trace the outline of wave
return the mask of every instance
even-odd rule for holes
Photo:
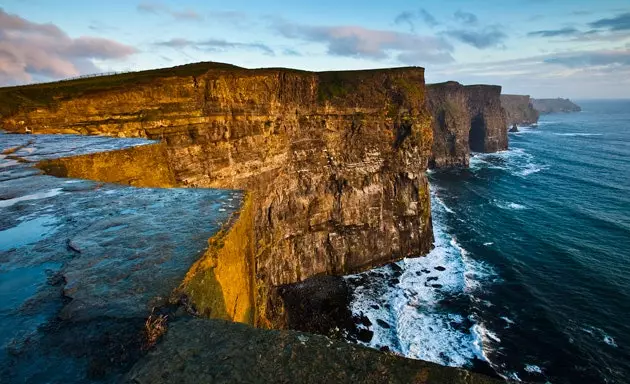
[[[612,347],[618,347],[614,338],[601,329],[597,327],[587,325],[586,326],[579,328],[584,332],[588,334],[598,340]]]
[[[494,205],[502,209],[511,210],[522,210],[529,209],[525,206],[517,203],[501,201],[496,199],[492,201]]]
[[[552,133],[552,134],[557,136],[576,137],[582,137],[599,136],[603,136],[603,134],[599,133]]]
[[[367,317],[372,324],[369,328],[373,333],[372,340],[361,344],[379,349],[385,347],[393,352],[407,357],[429,361],[448,366],[470,366],[475,359],[487,361],[487,355],[484,351],[486,343],[495,342],[490,335],[496,335],[482,326],[474,317],[461,311],[475,301],[474,296],[483,286],[483,282],[492,280],[496,274],[490,267],[471,258],[467,252],[448,231],[444,223],[447,214],[455,213],[431,190],[432,199],[435,248],[424,257],[406,259],[394,264],[356,275],[346,276],[347,281],[353,288],[353,299],[350,307],[354,315]],[[463,303],[449,309],[444,303]]]
[[[525,177],[549,169],[548,165],[539,163],[535,161],[534,156],[530,154],[521,148],[512,148],[508,150],[491,153],[474,153],[470,159],[470,169],[474,172],[484,169],[504,170],[513,175],[519,177]]]

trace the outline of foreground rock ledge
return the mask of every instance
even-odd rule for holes
[[[494,379],[456,368],[447,368],[431,363],[407,359],[358,346],[331,340],[325,337],[289,331],[258,330],[245,325],[217,320],[194,319],[176,322],[156,349],[151,352],[128,373],[122,382],[139,384],[160,383],[364,383],[467,383],[472,384],[499,383]]]

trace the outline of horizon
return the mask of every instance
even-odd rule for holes
[[[593,4],[589,1],[533,0],[490,1],[473,6],[461,0],[453,0],[435,5],[396,0],[387,4],[365,6],[355,1],[339,3],[326,0],[306,5],[259,4],[248,0],[233,1],[227,9],[217,2],[185,1],[142,1],[126,3],[118,0],[105,4],[84,4],[75,0],[64,2],[62,7],[45,0],[24,1],[8,0],[0,9],[0,86],[47,82],[97,73],[137,71],[208,61],[227,63],[246,68],[278,67],[312,71],[375,69],[412,66],[424,67],[426,83],[457,81],[465,85],[480,84],[501,85],[503,93],[529,95],[534,98],[566,98],[586,100],[630,98],[630,6],[615,0],[608,0]]]

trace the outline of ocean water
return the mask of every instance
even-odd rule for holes
[[[351,276],[346,279],[355,289],[352,311],[367,316],[372,324],[368,327],[374,334],[370,346],[446,365],[467,367],[522,381],[561,383],[630,383],[630,101],[581,101],[583,113],[543,115],[537,127],[521,128],[521,133],[510,134],[510,150],[494,154],[475,154],[468,169],[430,171],[436,248],[424,258],[409,259],[364,274],[368,279]]]

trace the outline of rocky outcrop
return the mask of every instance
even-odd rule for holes
[[[507,149],[507,127],[503,110],[501,106],[500,98],[501,86],[481,85],[464,86],[456,82],[447,82],[427,85],[427,105],[433,116],[433,133],[434,139],[430,161],[430,166],[436,168],[452,166],[467,166],[469,162],[470,151],[481,152],[492,152]]]
[[[159,187],[164,188],[176,186],[175,178],[166,155],[166,147],[163,143],[149,144],[119,150],[95,153],[77,156],[48,159],[39,162],[36,166],[47,174],[59,177],[81,178],[139,187]]]
[[[212,292],[226,292],[225,284],[236,278],[254,278],[253,283],[242,286],[255,292],[234,292],[218,301],[201,300],[199,312],[222,318],[253,320],[258,326],[281,327],[286,325],[281,299],[275,288],[321,274],[347,274],[409,256],[422,256],[432,247],[432,236],[428,184],[425,172],[432,145],[430,118],[425,106],[424,72],[422,68],[316,73],[277,69],[249,70],[210,63],[204,72],[197,66],[190,72],[183,68],[123,75],[124,81],[111,77],[62,83],[52,88],[44,86],[37,92],[31,87],[22,88],[16,105],[4,105],[2,123],[5,130],[21,132],[27,127],[37,133],[73,133],[160,139],[165,145],[168,164],[179,186],[235,188],[251,191],[252,246],[241,248],[252,252],[253,268],[241,263],[235,268],[218,268],[216,254],[205,255],[209,260],[193,271],[202,277],[189,276],[186,281],[213,287]],[[255,303],[254,315],[233,312],[234,307],[247,311],[253,308],[233,301],[252,296]],[[238,250],[243,239],[236,236],[221,239],[222,244]],[[486,116],[483,107],[475,115]],[[187,286],[182,290],[195,296]]]
[[[432,363],[409,359],[329,339],[325,337],[290,331],[257,330],[242,324],[229,323],[218,320],[189,320],[178,322],[170,329],[161,345],[133,368],[121,382],[138,384],[153,383],[322,383],[365,383],[484,384],[497,383],[501,381],[461,369],[441,366]]]
[[[533,99],[533,106],[540,114],[559,113],[580,112],[581,108],[570,100],[561,98],[557,98],[555,99]]]
[[[538,122],[539,112],[534,107],[529,95],[515,95],[503,94],[501,97],[501,103],[506,113],[507,124],[511,127],[515,125],[533,125]]]

